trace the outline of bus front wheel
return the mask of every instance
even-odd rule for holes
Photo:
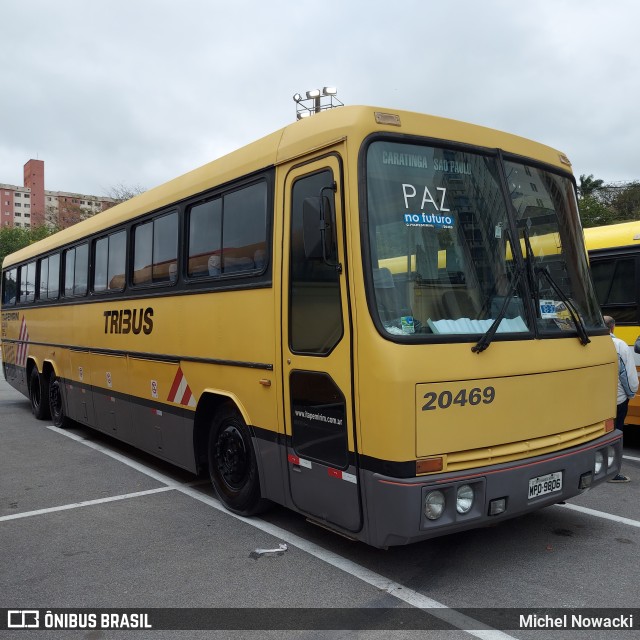
[[[36,366],[32,367],[29,379],[29,397],[33,414],[38,420],[44,420],[48,418],[50,414],[49,409],[49,389],[48,378],[43,374],[39,373]]]
[[[49,384],[49,404],[52,420],[55,426],[61,428],[68,426],[69,420],[66,415],[64,405],[62,389],[62,384],[59,378],[54,375]]]
[[[249,516],[264,510],[268,503],[261,496],[258,468],[249,430],[243,419],[233,408],[226,406],[219,411],[213,420],[209,436],[208,453],[208,462],[211,481],[222,503],[231,511],[240,515]]]

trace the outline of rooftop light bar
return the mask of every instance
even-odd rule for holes
[[[314,89],[306,91],[304,97],[299,93],[293,94],[293,99],[296,104],[296,114],[298,120],[308,117],[316,113],[341,106],[345,106],[337,97],[337,87],[326,86],[321,89]]]

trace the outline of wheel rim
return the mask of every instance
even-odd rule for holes
[[[216,466],[220,476],[227,487],[233,490],[237,490],[242,488],[246,482],[249,459],[248,452],[243,438],[238,428],[233,425],[228,425],[220,430],[216,443],[215,456]]]

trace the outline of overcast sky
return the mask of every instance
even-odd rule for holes
[[[363,104],[417,111],[476,123],[528,137],[564,151],[572,161],[575,175],[591,174],[608,182],[639,180],[640,120],[640,3],[636,0],[508,0],[173,0],[1,0],[0,5],[0,183],[23,185],[23,166],[31,157],[45,160],[45,189],[103,196],[118,184],[151,188],[296,120],[292,94],[327,85],[336,86],[344,104]]]

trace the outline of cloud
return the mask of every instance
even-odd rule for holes
[[[338,86],[343,102],[420,111],[469,121],[523,135],[561,149],[573,159],[575,173],[590,173],[609,181],[636,179],[636,151],[640,143],[640,126],[636,122],[640,52],[633,29],[640,16],[640,6],[632,0],[621,0],[614,5],[588,0],[581,2],[534,0],[517,7],[502,0],[443,2],[428,0],[305,3],[245,1],[92,0],[31,1],[4,0],[3,23],[10,25],[0,41],[0,62],[6,98],[0,103],[0,183],[22,184],[22,165],[33,156],[46,161],[46,188],[97,194],[118,183],[153,186],[284,126],[296,117],[292,93],[327,84]]]

